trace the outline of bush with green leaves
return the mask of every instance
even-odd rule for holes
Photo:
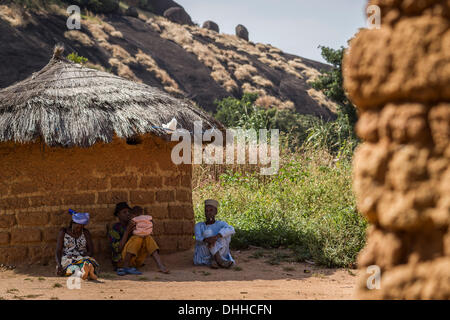
[[[228,97],[218,101],[216,99],[217,110],[215,116],[216,119],[229,128],[235,128],[237,127],[245,129],[270,129],[273,124],[272,120],[276,112],[276,109],[266,109],[258,107],[255,105],[258,95],[254,93],[244,93],[243,97],[240,100],[233,97]]]
[[[351,157],[354,149],[358,143],[356,136],[353,129],[353,124],[350,120],[348,115],[341,112],[338,113],[336,121],[326,121],[312,115],[302,115],[293,110],[278,110],[274,108],[267,109],[254,105],[259,95],[252,93],[245,93],[241,99],[237,99],[233,97],[228,97],[220,101],[216,101],[217,109],[215,118],[224,124],[227,128],[234,128],[239,127],[245,129],[277,129],[280,131],[281,143],[285,145],[292,150],[298,150],[305,147],[311,147],[317,149],[325,149],[335,155]]]
[[[76,63],[80,64],[84,64],[88,62],[88,59],[82,56],[79,56],[78,53],[74,52],[73,52],[67,56],[67,59]]]
[[[351,103],[346,94],[343,86],[342,63],[345,48],[341,46],[339,49],[334,49],[324,46],[318,46],[321,50],[321,54],[324,59],[333,66],[330,70],[322,70],[322,75],[319,76],[317,80],[311,83],[312,87],[323,92],[327,97],[338,104],[338,112],[347,115],[348,119],[353,126],[356,123],[357,117],[356,107]]]

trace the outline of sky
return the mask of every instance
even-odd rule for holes
[[[323,62],[318,46],[322,45],[337,48],[341,46],[347,46],[347,41],[361,28],[366,27],[365,8],[367,0],[175,0],[183,6],[190,15],[193,21],[202,25],[204,21],[211,20],[218,23],[221,33],[234,34],[236,25],[243,24],[248,29],[250,41],[270,44],[288,53]]]

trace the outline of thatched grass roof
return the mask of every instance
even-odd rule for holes
[[[192,105],[189,101],[177,99],[162,91],[144,84],[136,83],[120,77],[76,64],[62,57],[63,48],[56,47],[53,57],[46,66],[26,79],[0,91],[0,142],[13,141],[22,143],[34,141],[40,137],[47,145],[68,147],[77,146],[88,147],[98,141],[111,142],[115,134],[122,138],[129,138],[140,134],[151,133],[167,139],[169,136],[165,130],[159,128],[174,117],[178,122],[178,126],[193,132],[193,121],[202,120],[204,130],[214,127],[222,129],[222,125],[205,113]]]

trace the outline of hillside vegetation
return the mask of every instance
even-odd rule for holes
[[[66,11],[67,1],[11,0],[0,6],[0,32],[5,38],[0,45],[0,58],[10,63],[0,66],[0,87],[5,87],[25,78],[42,67],[49,61],[55,43],[63,43],[68,53],[75,52],[88,59],[93,66],[132,80],[145,83],[159,88],[174,95],[192,100],[207,111],[215,112],[214,100],[228,97],[241,98],[245,92],[257,93],[259,98],[256,104],[266,108],[289,109],[301,114],[310,114],[326,119],[335,119],[336,104],[319,91],[313,88],[311,82],[317,79],[323,70],[327,70],[331,66],[286,53],[270,44],[255,43],[241,39],[234,35],[220,33],[194,25],[193,26],[177,24],[147,10],[139,9],[138,18],[127,16],[124,12],[129,4],[140,1],[121,1],[79,0],[69,2],[81,4],[81,30],[67,30],[66,22],[69,15]],[[118,8],[109,10],[117,4]]]

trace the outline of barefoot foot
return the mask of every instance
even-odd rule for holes
[[[95,271],[95,269],[93,265],[91,264],[90,263],[90,268],[89,275],[90,279],[95,281],[95,280],[99,279],[98,278],[94,271]]]
[[[91,264],[85,263],[81,271],[82,273],[81,278],[82,280],[86,280],[88,278],[90,269],[89,265]]]
[[[164,265],[160,265],[158,268],[158,272],[160,272],[166,274],[170,274],[170,270],[165,267]]]

